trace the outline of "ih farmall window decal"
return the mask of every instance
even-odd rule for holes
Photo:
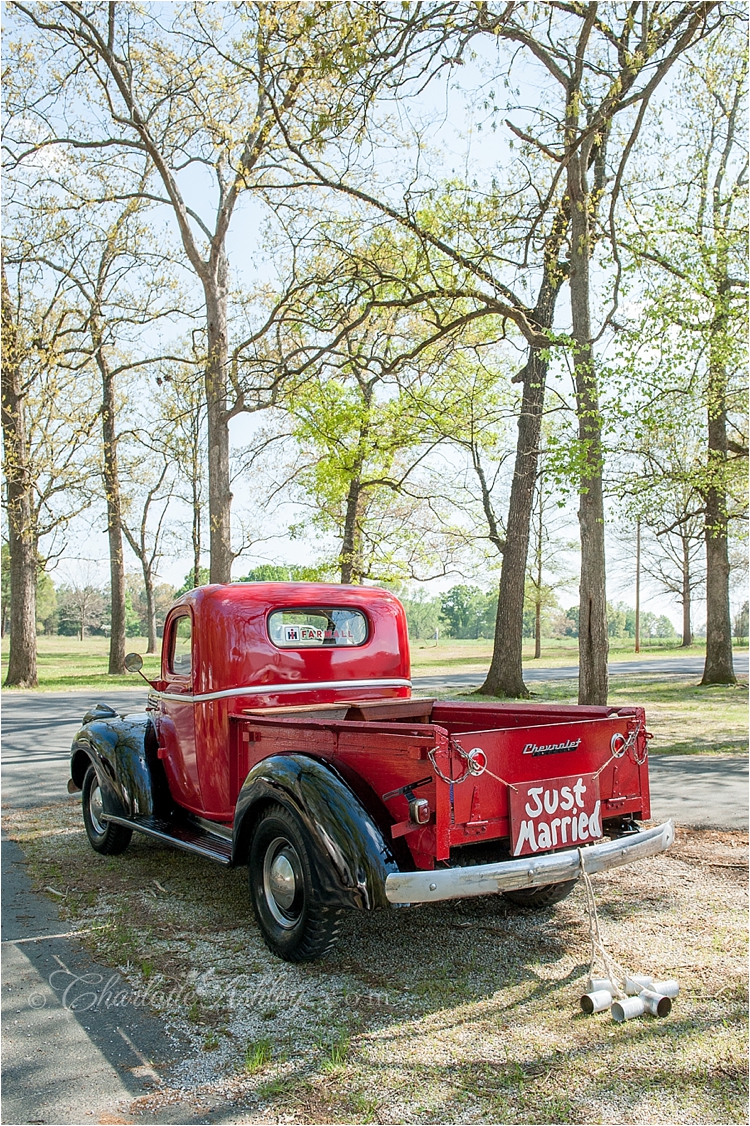
[[[368,638],[367,620],[362,612],[348,608],[308,609],[276,609],[268,616],[268,635],[273,644],[280,648],[339,647],[362,645]]]

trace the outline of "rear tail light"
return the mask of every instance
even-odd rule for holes
[[[428,800],[417,798],[409,801],[409,814],[411,821],[417,824],[425,824],[429,821],[430,815],[430,808]]]

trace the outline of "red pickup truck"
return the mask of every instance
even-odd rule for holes
[[[668,849],[674,837],[672,822],[641,831],[636,821],[650,818],[645,716],[641,708],[443,701],[412,696],[406,614],[396,597],[380,589],[311,583],[238,583],[202,587],[179,597],[166,618],[159,680],[151,681],[146,713],[120,716],[104,704],[88,712],[72,746],[70,792],[82,791],[84,825],[93,849],[109,855],[124,851],[134,830],[229,866],[247,865],[254,913],[269,949],[290,962],[314,959],[333,945],[343,908],[368,910],[494,893],[531,907],[552,905],[570,892],[584,865],[590,874]],[[127,666],[137,672],[143,662],[133,653]]]

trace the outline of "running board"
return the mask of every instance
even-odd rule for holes
[[[199,828],[187,824],[173,823],[154,817],[139,815],[129,818],[106,814],[102,819],[137,831],[181,849],[213,860],[225,866],[231,866],[232,841]]]

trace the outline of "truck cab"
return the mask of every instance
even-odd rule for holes
[[[159,679],[150,682],[146,712],[120,717],[104,705],[88,713],[72,747],[70,791],[82,791],[84,825],[96,852],[122,853],[135,830],[229,866],[247,865],[254,913],[268,946],[279,956],[293,962],[318,957],[334,942],[342,909],[372,910],[498,892],[529,906],[547,906],[570,892],[584,864],[589,873],[666,849],[674,836],[671,823],[644,830],[637,823],[650,817],[645,716],[642,709],[446,701],[412,695],[407,625],[403,607],[391,593],[374,588],[308,583],[237,583],[201,587],[178,598],[165,621]]]

